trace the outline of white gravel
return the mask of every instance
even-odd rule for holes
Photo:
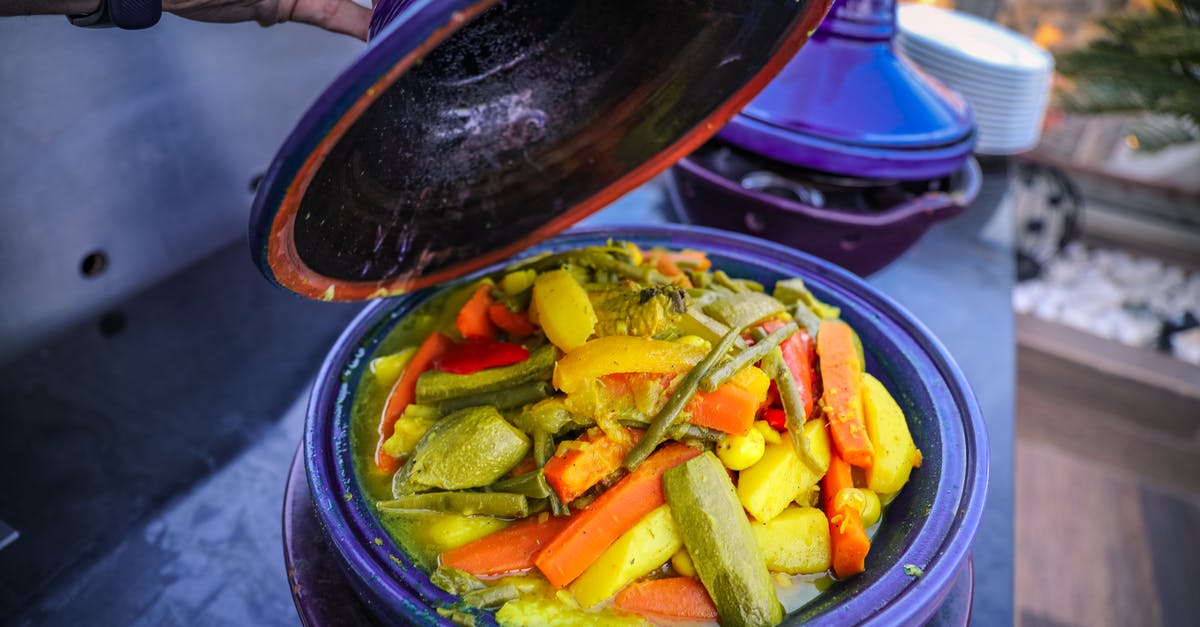
[[[1180,321],[1188,311],[1200,317],[1200,272],[1189,273],[1182,267],[1166,264],[1156,258],[1135,256],[1123,250],[1090,248],[1073,241],[1063,252],[1043,267],[1042,277],[1017,284],[1013,294],[1013,304],[1016,311],[1068,326],[1132,346],[1154,348],[1164,321]],[[1172,352],[1177,358],[1200,366],[1200,327],[1174,334],[1172,338]]]

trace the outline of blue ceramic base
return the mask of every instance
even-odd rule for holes
[[[283,514],[283,535],[284,555],[291,591],[299,617],[305,627],[347,627],[379,624],[354,593],[342,571],[334,550],[320,527],[305,476],[302,444],[293,459],[285,490]],[[963,564],[945,601],[929,622],[929,627],[965,627],[969,622],[974,583],[972,558],[968,558]]]

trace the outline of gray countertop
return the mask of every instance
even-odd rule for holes
[[[290,625],[298,623],[282,559],[280,518],[285,476],[300,438],[307,387],[324,353],[359,307],[306,302],[268,287],[247,260],[243,243],[220,251],[108,312],[108,323],[87,322],[0,366],[4,437],[0,442],[0,517],[23,535],[0,553],[0,614],[15,624],[225,625]],[[983,522],[973,550],[976,580],[973,622],[986,626],[1013,623],[1013,473],[1014,341],[1010,296],[1013,278],[1012,255],[1004,242],[983,236],[985,231],[1006,232],[1007,210],[994,211],[1007,180],[1002,172],[989,175],[985,197],[962,217],[934,227],[909,254],[869,280],[908,308],[940,338],[964,370],[985,413],[991,446],[991,482]],[[666,220],[661,184],[653,181],[589,220],[596,225]]]

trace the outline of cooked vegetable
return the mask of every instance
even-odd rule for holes
[[[874,450],[868,434],[863,413],[863,400],[862,389],[863,367],[856,345],[855,335],[852,329],[842,321],[827,319],[822,322],[817,338],[817,351],[820,362],[820,372],[824,390],[821,400],[822,408],[828,418],[833,439],[839,454],[847,463],[863,468],[870,468],[873,462]]]
[[[919,454],[902,411],[881,383],[869,374],[864,374],[864,399],[863,406],[867,432],[875,452],[874,463],[866,472],[867,487],[878,494],[893,495],[907,482],[913,467],[919,463]]]
[[[419,521],[413,526],[415,539],[423,545],[428,546],[439,552],[451,550],[503,529],[510,525],[509,521],[486,516],[466,516],[454,513],[427,513],[415,514],[408,512],[390,514],[381,511],[381,515],[405,517]]]
[[[614,604],[618,609],[641,615],[651,620],[660,619],[690,621],[718,619],[718,610],[700,580],[687,576],[640,581],[628,586],[615,597]]]
[[[494,492],[505,492],[518,494],[535,499],[541,499],[548,498],[552,493],[552,489],[541,467],[537,466],[536,461],[528,458],[521,463],[530,463],[534,469],[496,482],[489,486],[488,490]],[[513,472],[520,468],[519,466]]]
[[[751,522],[751,528],[758,550],[763,554],[768,570],[793,574],[814,574],[829,570],[831,563],[831,547],[829,522],[822,510],[811,507],[793,507],[787,508],[777,516],[766,522]]]
[[[464,408],[478,406],[490,406],[500,410],[508,410],[524,406],[545,399],[554,392],[549,382],[537,381],[529,383],[518,384],[504,389],[453,397],[442,401],[437,404],[437,410],[440,415],[448,414]]]
[[[544,546],[567,525],[569,518],[552,516],[546,517],[535,516],[441,554],[440,563],[445,566],[459,569],[477,576],[492,576],[529,570],[534,567],[534,559]]]
[[[536,271],[532,270],[522,270],[508,273],[502,278],[499,284],[502,290],[509,295],[515,295],[523,292],[531,288],[537,275]]]
[[[824,472],[823,467],[828,466],[830,455],[829,440],[823,419],[815,419],[804,425],[807,437],[812,444],[813,456],[822,467],[815,470],[809,467],[798,458],[790,439],[767,445],[760,460],[740,473],[736,490],[743,507],[757,520],[764,523],[778,516],[798,494],[816,484]]]
[[[529,515],[530,510],[527,498],[523,495],[518,494],[494,492],[485,493],[477,492],[432,492],[404,495],[392,500],[380,502],[376,505],[380,510],[393,512],[404,511],[424,510],[459,513],[465,516],[484,515],[505,518],[520,518]]]
[[[883,502],[889,502],[921,460],[902,412],[880,382],[865,374],[862,345],[835,308],[819,301],[800,280],[779,281],[770,297],[756,281],[728,276],[699,251],[676,252],[611,241],[606,245],[537,256],[430,300],[400,325],[359,385],[351,439],[363,489],[380,520],[439,586],[461,598],[436,609],[461,625],[489,620],[486,607],[501,625],[616,625],[720,619],[722,625],[772,625],[783,617],[774,587],[815,586],[813,575],[851,576],[862,570]],[[362,417],[379,416],[379,440],[361,437],[372,429]]]
[[[436,403],[451,398],[503,390],[521,384],[549,380],[555,367],[555,350],[553,346],[544,346],[532,352],[527,360],[507,366],[486,369],[470,374],[454,374],[436,371],[425,372],[416,380],[415,395],[416,401],[423,404]]]
[[[741,292],[725,296],[704,307],[704,312],[726,326],[741,329],[754,325],[770,318],[786,312],[784,305],[772,297],[756,292]]]
[[[536,278],[533,285],[533,300],[538,312],[538,321],[549,340],[563,351],[568,352],[584,344],[593,333],[597,320],[594,310],[586,292],[569,272],[560,269],[543,273]]]
[[[622,428],[611,435],[598,429],[590,430],[577,440],[563,442],[555,455],[545,463],[545,472],[547,480],[562,501],[568,503],[620,468],[624,457],[642,435],[642,430]]]
[[[495,408],[484,406],[464,409],[443,418],[428,431],[414,451],[407,464],[407,481],[418,488],[452,490],[486,486],[503,476],[529,453],[531,443],[528,436],[508,423]]]
[[[685,548],[680,548],[671,558],[670,562],[673,570],[678,574],[690,578],[696,577],[696,572],[692,561]]]
[[[727,472],[716,457],[710,453],[705,453],[666,472],[663,476],[663,489],[683,542],[692,558],[700,579],[712,597],[723,625],[751,626],[774,625],[782,621],[783,612],[762,554],[758,551],[748,522],[735,494]]]
[[[781,323],[768,330],[769,334],[762,340],[756,343],[751,347],[741,352],[732,359],[716,368],[701,379],[700,389],[705,392],[710,392],[739,372],[759,361],[769,352],[798,330],[797,326],[793,323]]]
[[[739,336],[740,329],[734,328],[694,367],[684,377],[681,383],[677,386],[669,400],[653,419],[642,439],[637,443],[624,460],[624,466],[629,469],[636,469],[665,438],[675,425],[678,417],[697,389],[701,378],[710,370],[717,361],[727,353]]]
[[[710,393],[696,392],[694,397],[689,403],[686,410],[690,417],[689,421],[693,424],[736,435],[745,435],[750,431],[758,409],[760,401],[753,393],[731,383],[725,383]]]
[[[386,401],[378,430],[379,438],[375,456],[376,467],[385,472],[394,472],[400,465],[399,460],[383,451],[383,444],[392,436],[394,424],[415,397],[415,391],[418,379],[452,343],[450,339],[439,333],[434,332],[420,346],[393,387]]]
[[[665,504],[652,511],[608,547],[568,588],[583,607],[591,607],[611,597],[628,584],[663,565],[682,545],[669,509]]]
[[[680,317],[679,324],[683,332],[700,337],[711,343],[717,343],[728,333],[729,327],[719,322],[706,314],[697,306],[693,305]]]
[[[454,374],[471,374],[484,369],[515,364],[528,359],[530,353],[524,346],[508,342],[501,342],[484,338],[475,338],[451,346],[436,360],[435,365],[437,370]]]
[[[822,491],[824,508],[829,518],[833,568],[836,575],[842,579],[865,571],[865,559],[869,551],[870,543],[864,529],[859,511],[843,504],[840,508],[836,506],[839,493],[844,490],[853,488],[850,466],[836,451],[832,455],[829,469],[823,478]]]
[[[808,333],[803,330],[789,336],[780,342],[780,350],[784,361],[790,374],[800,401],[799,405],[806,420],[813,415],[815,374],[810,356],[813,348],[811,339]],[[769,321],[762,327],[773,334],[786,327],[783,323],[776,321]]]
[[[424,435],[441,415],[438,408],[413,403],[408,405],[401,416],[394,423],[392,436],[385,441],[382,448],[385,453],[393,458],[400,459],[406,458],[414,449]]]
[[[568,394],[579,392],[589,380],[594,380],[610,374],[636,372],[640,373],[671,374],[686,372],[705,357],[705,350],[690,344],[630,336],[607,336],[592,340],[565,355],[558,363],[553,376],[553,383],[556,388]]]
[[[459,311],[455,325],[464,338],[469,340],[476,339],[491,339],[495,337],[496,328],[492,323],[488,315],[488,309],[494,302],[490,295],[492,284],[485,280],[477,287],[472,295]]]
[[[803,426],[806,420],[803,407],[803,401],[789,369],[784,361],[781,349],[776,347],[764,359],[763,364],[775,383],[782,404],[785,417],[785,427],[792,445],[801,461],[814,471],[819,471],[821,467],[812,450],[812,445]]]
[[[639,467],[602,494],[586,508],[573,516],[571,522],[538,556],[536,565],[552,584],[561,589],[581,574],[610,544],[647,514],[664,503],[662,477],[664,472],[700,454],[698,450],[679,443],[668,443],[648,458]]]
[[[878,521],[881,514],[881,504],[877,495],[868,489],[858,488],[843,488],[837,494],[834,499],[833,511],[838,511],[846,507],[852,508],[859,512],[863,527],[868,528]]]
[[[716,453],[724,465],[731,470],[743,470],[757,463],[762,457],[765,451],[765,440],[759,431],[751,429],[744,435],[725,435],[716,447]]]
[[[785,305],[801,304],[823,319],[839,318],[840,310],[817,299],[807,287],[801,278],[792,278],[776,282],[774,296]]]
[[[372,359],[368,368],[379,386],[389,389],[393,387],[416,352],[417,347],[408,347],[396,353]]]
[[[486,587],[486,585],[475,576],[465,571],[453,567],[439,566],[430,576],[430,583],[449,593],[459,595]]]
[[[534,334],[538,330],[526,313],[513,311],[503,304],[493,304],[488,309],[488,317],[493,324],[514,339],[521,339]]]

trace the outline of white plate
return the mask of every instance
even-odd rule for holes
[[[1053,66],[1053,58],[1027,38],[983,19],[957,11],[946,10],[930,6],[910,4],[902,4],[898,7],[897,20],[901,30],[908,36],[920,39],[922,45],[928,48],[940,48],[951,54],[965,56],[982,65],[1000,69],[1021,68],[1036,72],[1049,71]]]

